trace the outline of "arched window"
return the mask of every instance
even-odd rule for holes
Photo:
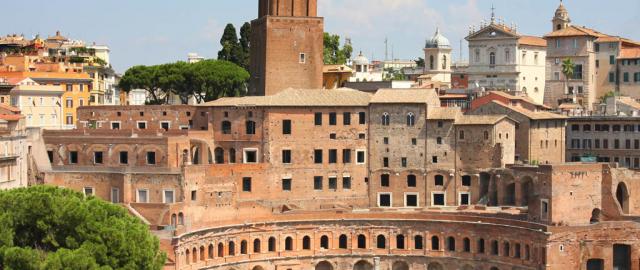
[[[323,235],[320,240],[320,247],[323,249],[329,249],[329,237],[325,235]]]
[[[456,249],[456,241],[454,237],[448,237],[447,240],[447,247],[448,251],[455,251]]]
[[[444,176],[442,175],[436,175],[434,178],[434,184],[437,186],[444,186]]]
[[[199,254],[200,261],[204,261],[205,259],[205,247],[203,246],[201,246],[199,250],[200,251]]]
[[[518,243],[516,243],[514,247],[514,257],[517,258],[521,258],[521,245]]]
[[[197,249],[194,247],[192,251],[192,262],[196,263],[197,262],[197,258],[198,254],[197,253]]]
[[[178,219],[177,224],[180,225],[184,225],[184,215],[181,211],[178,215]]]
[[[443,57],[442,69],[445,70],[447,69],[447,57],[445,54]]]
[[[221,129],[223,134],[231,134],[232,125],[231,122],[227,121],[223,121],[221,124]]]
[[[208,247],[208,259],[213,259],[214,257],[214,245],[212,244],[211,243]]]
[[[242,240],[241,243],[240,250],[240,254],[247,254],[248,251],[247,242],[246,240]]]
[[[232,241],[229,242],[228,251],[228,255],[231,256],[235,256],[235,243]]]
[[[417,235],[415,236],[414,237],[414,247],[416,250],[420,250],[423,249],[424,240],[422,236],[421,235]]]
[[[491,66],[495,66],[496,64],[496,57],[495,52],[491,52],[489,56],[490,59],[489,60]]]
[[[524,87],[522,88],[522,92],[527,93],[527,89],[528,88]]]
[[[493,240],[491,246],[491,254],[494,255],[498,255],[499,251],[498,250],[499,247],[498,246],[499,244],[497,240]]]
[[[477,247],[477,252],[483,254],[485,253],[485,240],[481,238],[478,240]]]
[[[222,258],[223,256],[224,258],[224,245],[223,243],[219,243],[218,246],[218,257]]]
[[[358,241],[357,245],[359,249],[365,249],[366,247],[366,237],[364,235],[360,234],[357,239]]]
[[[390,117],[389,113],[386,113],[386,112],[382,114],[381,120],[381,124],[384,126],[389,126],[390,124]]]
[[[218,164],[224,164],[224,150],[222,148],[218,147],[214,150],[215,158],[215,163]]]
[[[378,235],[376,241],[377,239],[376,244],[378,249],[385,249],[386,247],[386,239],[384,235]]]
[[[286,237],[285,240],[285,249],[286,251],[290,251],[293,250],[293,239],[290,237]]]
[[[629,212],[629,202],[628,204],[629,197],[629,193],[625,183],[624,182],[620,182],[617,187],[616,190],[616,199],[620,206],[623,213],[628,214]]]
[[[256,238],[253,243],[253,253],[260,253],[261,251],[261,243],[260,239],[258,239]]]
[[[249,135],[255,135],[256,133],[256,122],[252,121],[246,121],[246,134]]]
[[[399,249],[405,249],[405,239],[404,235],[400,234],[396,236],[396,248]]]
[[[434,251],[440,250],[439,245],[440,245],[439,240],[440,239],[436,236],[433,236],[431,239],[431,250],[436,250]]]
[[[343,234],[344,235],[340,235],[339,240],[339,248],[342,249],[347,249],[348,244],[348,240],[347,236]]]
[[[175,227],[176,225],[177,227],[177,216],[175,213],[171,215],[171,226]]]
[[[504,242],[503,245],[503,256],[508,257],[509,257],[511,252],[510,251],[510,243],[508,242]]]
[[[409,127],[415,126],[415,114],[413,113],[408,113],[407,116],[407,126],[411,126]]]
[[[431,55],[429,61],[430,59],[430,70],[434,70],[435,68],[435,60],[433,55]]]
[[[304,250],[308,250],[311,249],[311,240],[309,236],[305,236],[304,235],[303,240],[302,246]]]
[[[186,264],[190,264],[190,251],[188,248],[185,252],[185,260]]]
[[[469,253],[467,252],[471,252],[471,242],[469,238],[464,238],[463,241],[463,251]]]
[[[275,252],[276,246],[276,241],[275,237],[270,237],[268,240],[268,251],[271,252]]]
[[[232,147],[229,151],[229,163],[233,164],[236,163],[236,150],[233,148]]]
[[[530,251],[530,247],[529,245],[525,245],[525,249],[524,258],[526,260],[530,260],[531,258]]]

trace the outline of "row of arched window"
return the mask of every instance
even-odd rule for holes
[[[411,112],[406,115],[406,125],[410,127],[411,127],[415,126],[416,122],[416,115],[413,113]],[[390,120],[390,114],[386,112],[384,112],[381,117],[381,125],[385,126],[389,126],[391,121]]]
[[[427,243],[431,251],[439,251],[473,253],[507,257],[526,260],[532,260],[530,245],[524,245],[524,249],[520,243],[513,244],[508,241],[503,241],[501,246],[500,241],[496,240],[488,242],[483,238],[477,239],[475,247],[473,250],[471,239],[467,237],[463,238],[461,244],[457,244],[456,238],[452,236],[446,238],[443,247],[439,236],[432,236],[426,244],[423,235],[414,235],[411,247],[406,236],[402,234],[395,235],[395,249],[400,250],[405,250],[409,249],[418,250],[424,250]],[[205,246],[185,250],[185,261],[187,264],[229,256],[244,255],[248,254],[249,246],[247,240],[241,240],[239,248],[236,246],[236,242],[232,241],[227,242],[225,248],[225,243],[221,242],[217,244],[217,249],[214,251],[214,245],[210,244],[206,249]],[[391,247],[386,235],[380,234],[375,238],[375,248],[380,249],[389,249]],[[368,249],[367,235],[359,234],[356,239],[356,249]],[[338,249],[349,249],[349,237],[345,234],[341,234],[338,239]],[[284,251],[294,251],[294,238],[288,235],[284,241]],[[252,254],[262,253],[262,243],[260,238],[253,239]],[[329,236],[324,235],[320,237],[320,248],[329,250],[331,247]],[[302,250],[312,250],[312,244],[310,235],[302,237]],[[276,237],[270,237],[267,242],[267,252],[276,252]]]

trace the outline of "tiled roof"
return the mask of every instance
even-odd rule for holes
[[[511,119],[504,115],[463,115],[456,120],[455,125],[493,125],[506,118],[507,119]]]
[[[552,32],[546,35],[545,34],[545,38],[552,37],[560,37],[581,36],[592,36],[598,38],[602,37],[606,37],[607,35],[586,27],[574,26],[573,25],[566,28]]]
[[[562,115],[550,112],[544,111],[532,111],[521,107],[508,105],[502,103],[497,101],[492,101],[492,103],[502,107],[509,110],[513,111],[533,120],[538,120],[561,119],[566,119],[567,117]]]
[[[632,40],[620,37],[614,36],[604,36],[597,39],[596,38],[596,42],[602,43],[611,42],[621,42],[625,44],[623,45],[629,45],[634,47],[639,46],[640,46],[640,43]]]
[[[640,48],[622,48],[620,54],[619,59],[640,59]]]
[[[544,39],[539,37],[531,36],[522,36],[518,41],[520,45],[536,46],[543,47],[547,47],[547,41]]]
[[[440,106],[440,101],[438,95],[435,90],[415,89],[379,89],[374,95],[371,99],[370,103],[379,103],[402,104],[404,103],[409,104],[416,104],[420,103],[438,107]]]
[[[0,109],[2,109],[15,113],[19,114],[21,112],[19,108],[11,106],[1,103],[0,104]]]
[[[352,73],[353,71],[351,68],[345,65],[324,65],[323,68],[323,73]]]
[[[537,106],[544,106],[541,104],[539,104],[534,101],[534,100],[527,96],[515,96],[502,91],[490,91],[491,94],[499,95],[500,96],[506,98],[510,100],[518,100],[530,103],[531,104]]]
[[[428,107],[427,112],[427,120],[455,120],[462,115],[461,110],[460,108],[448,107]]]
[[[624,104],[633,108],[637,110],[640,110],[640,103],[639,103],[634,99],[630,97],[618,97],[617,103],[618,102]]]
[[[212,102],[208,102],[199,106],[212,107],[244,107],[248,106],[267,107],[265,106],[282,107],[315,106],[368,106],[369,102],[371,98],[371,94],[347,88],[342,88],[333,90],[319,89],[287,89],[271,96],[256,96],[238,97],[222,98]]]
[[[11,121],[17,121],[23,118],[23,116],[18,114],[10,115],[4,114],[0,114],[0,120]]]

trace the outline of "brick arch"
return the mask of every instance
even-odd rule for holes
[[[135,160],[133,158],[133,146],[132,146],[128,144],[119,144],[114,146],[111,150],[112,154],[109,160],[112,164],[119,165],[120,165],[119,154],[121,152],[128,152],[129,154],[128,158],[129,164],[134,164]]]
[[[139,166],[146,166],[146,152],[155,152],[156,154],[156,163],[157,165],[161,165],[166,163],[167,159],[166,151],[164,150],[160,147],[156,145],[142,145],[141,147],[137,148],[135,154],[134,158],[136,158],[136,165]]]

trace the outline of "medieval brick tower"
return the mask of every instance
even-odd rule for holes
[[[251,61],[250,66],[251,76],[249,90],[249,95],[273,95],[287,88],[310,89],[322,88],[323,48],[323,18],[317,17],[317,0],[259,0],[259,14],[257,19],[252,22],[251,53]]]

